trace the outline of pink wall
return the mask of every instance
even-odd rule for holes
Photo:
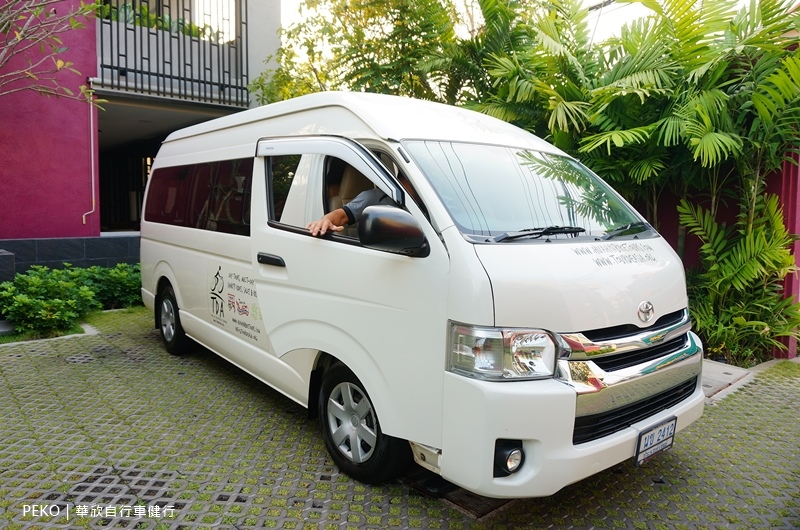
[[[787,228],[790,233],[800,234],[800,168],[796,165],[785,161],[782,174],[772,177],[768,182],[768,190],[772,193],[778,194],[781,198],[781,203]],[[800,297],[800,279],[797,274],[787,276],[784,282],[784,293],[786,297],[792,297],[796,302]],[[793,338],[787,338],[782,341],[787,346],[787,350],[775,350],[775,356],[781,358],[792,358],[797,357],[797,340]],[[800,241],[796,241],[793,246],[793,253],[797,264],[800,248]]]
[[[84,216],[93,209],[92,190],[97,198],[98,186],[97,166],[96,111],[85,103],[60,98],[46,97],[29,90],[0,96],[0,239],[89,236],[100,235],[99,203],[95,205],[94,212]],[[68,51],[60,57],[71,62],[81,75],[62,71],[59,76],[60,83],[74,92],[96,74],[95,20],[87,21],[85,29],[65,33],[61,37]],[[64,0],[64,5],[78,5],[80,0]]]

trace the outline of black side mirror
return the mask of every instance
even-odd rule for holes
[[[364,209],[358,224],[358,234],[360,242],[366,247],[387,252],[406,255],[412,257],[427,257],[430,253],[430,249],[421,227],[415,218],[409,213],[401,208],[390,206],[371,206]]]

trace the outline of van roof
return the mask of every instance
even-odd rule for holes
[[[394,140],[417,139],[429,139],[497,144],[529,148],[541,151],[560,153],[555,147],[532,134],[488,115],[449,105],[399,96],[369,93],[328,91],[312,94],[251,109],[182,129],[169,135],[164,143],[245,125],[254,125],[270,120],[271,124],[262,123],[257,132],[259,137],[284,136],[306,134],[332,134],[358,138],[375,137]]]

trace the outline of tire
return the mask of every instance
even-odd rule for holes
[[[391,479],[408,466],[411,455],[408,442],[384,434],[381,430],[376,410],[362,384],[348,368],[341,364],[336,364],[326,371],[323,377],[318,408],[321,430],[327,450],[340,470],[358,481],[370,484],[375,484]]]
[[[190,340],[186,335],[183,329],[180,321],[179,310],[174,291],[171,285],[167,284],[160,292],[156,304],[156,320],[165,349],[172,355],[181,355],[188,352],[190,345]]]

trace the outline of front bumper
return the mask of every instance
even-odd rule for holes
[[[702,415],[705,397],[701,386],[702,348],[692,335],[693,350],[668,363],[660,363],[654,371],[652,361],[626,371],[628,377],[610,378],[587,403],[580,404],[588,396],[586,388],[577,388],[568,381],[551,380],[501,383],[480,381],[449,373],[445,374],[442,448],[439,459],[439,471],[444,478],[468,490],[489,497],[508,498],[548,496],[571,484],[633,457],[639,432],[671,416],[677,417],[677,432],[683,429]],[[621,400],[626,407],[649,395],[658,394],[678,382],[695,382],[686,399],[625,425],[619,425],[613,433],[577,445],[573,439],[579,410],[584,414],[601,412],[612,415]],[[525,461],[520,471],[506,477],[493,477],[493,458],[496,439],[521,440],[525,454]]]

